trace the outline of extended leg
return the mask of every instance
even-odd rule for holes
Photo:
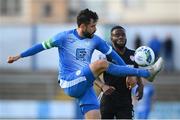
[[[105,60],[100,60],[93,62],[95,63],[90,64],[90,68],[92,72],[94,75],[94,77],[98,77],[101,73],[106,71],[107,72],[110,74],[117,76],[134,76],[143,77],[147,79],[148,81],[153,82],[155,76],[159,73],[163,66],[163,59],[160,57],[156,62],[156,63],[149,68],[147,69],[143,69],[133,68],[126,66],[116,65]]]
[[[95,77],[98,77],[101,73],[106,71],[107,72],[110,74],[117,76],[130,76],[128,75],[132,76],[147,77],[151,76],[150,75],[150,72],[147,70],[134,68],[126,66],[120,65],[116,65],[105,60],[99,60],[97,61],[93,62],[95,63],[90,64],[90,68]]]

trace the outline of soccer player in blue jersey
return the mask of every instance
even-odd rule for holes
[[[98,36],[94,34],[96,30],[96,26],[98,19],[98,15],[94,12],[88,9],[80,11],[77,17],[77,22],[78,28],[70,30],[59,33],[50,39],[41,43],[37,44],[18,55],[14,56],[10,56],[8,59],[8,63],[12,63],[18,59],[26,57],[31,56],[44,50],[56,47],[58,48],[59,56],[59,74],[58,78],[60,86],[64,89],[64,92],[68,95],[77,99],[79,103],[81,110],[84,115],[86,119],[99,119],[100,117],[99,104],[97,98],[93,89],[93,85],[94,81],[101,73],[105,71],[111,74],[118,76],[124,76],[131,75],[135,76],[144,77],[148,79],[148,80],[152,82],[154,78],[161,69],[163,64],[162,58],[158,59],[156,63],[149,69],[139,69],[128,67],[125,63],[113,49],[103,40]],[[111,63],[105,60],[100,60],[90,63],[92,53],[96,49],[100,51],[114,60],[116,64]]]

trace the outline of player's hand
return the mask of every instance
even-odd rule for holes
[[[109,95],[113,93],[112,92],[116,89],[112,86],[106,85],[105,84],[101,87],[103,88],[101,88],[105,95]]]
[[[128,89],[132,89],[137,83],[137,78],[134,76],[130,76],[126,77],[126,85]]]
[[[8,57],[8,58],[7,62],[10,63],[12,63],[18,60],[19,58],[20,60],[20,55],[16,55],[18,56],[12,56]]]
[[[143,91],[144,85],[142,84],[138,84],[138,87],[136,89],[136,96],[137,100],[141,100],[143,96]]]

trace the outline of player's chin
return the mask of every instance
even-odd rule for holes
[[[92,39],[94,37],[94,33],[93,32],[90,36]]]

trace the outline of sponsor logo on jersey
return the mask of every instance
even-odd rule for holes
[[[81,70],[77,70],[79,71],[76,71],[76,75],[79,76],[81,74]]]

